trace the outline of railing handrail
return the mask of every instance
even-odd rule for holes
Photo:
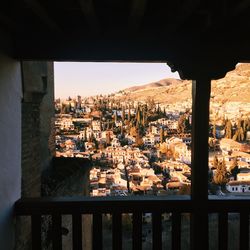
[[[201,203],[191,199],[190,196],[183,195],[179,196],[133,196],[121,197],[117,196],[107,197],[53,197],[31,198],[23,198],[18,200],[15,204],[15,215],[41,215],[58,213],[61,214],[69,214],[78,213],[85,214],[122,212],[120,213],[141,212],[185,212],[197,212],[201,211],[205,213],[228,212],[240,212],[249,211],[250,205],[250,197],[214,196],[209,196],[207,201]]]

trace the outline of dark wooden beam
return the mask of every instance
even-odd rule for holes
[[[147,4],[147,0],[133,0],[132,2],[131,9],[128,22],[129,32],[133,33],[137,31],[140,27],[142,23],[146,8]]]
[[[209,109],[211,82],[210,78],[202,77],[201,79],[193,80],[192,85],[192,193],[191,197],[196,201],[207,201],[208,197],[208,140],[209,118]]]
[[[50,18],[47,12],[41,4],[35,0],[23,0],[25,3],[34,13],[49,29],[55,32],[60,33],[61,31],[60,27],[56,24],[54,20]]]
[[[217,197],[213,196],[206,202],[197,202],[184,195],[178,196],[147,196],[109,197],[62,197],[54,198],[50,197],[46,198],[27,198],[18,200],[15,204],[15,215],[40,215],[57,213],[60,214],[67,214],[80,213],[84,214],[99,213],[112,213],[118,211],[123,213],[136,212],[162,212],[160,213],[169,212],[192,212],[195,210],[199,210],[204,213],[229,212],[237,212],[248,209],[250,206],[250,198],[245,195],[243,200],[242,197],[231,197],[221,196]]]
[[[248,0],[242,0],[244,1],[240,1],[231,11],[231,16],[233,17],[237,16],[243,12],[250,7],[250,1]]]
[[[197,79],[192,81],[192,176],[192,184],[191,197],[195,205],[194,206],[195,212],[191,216],[191,249],[195,250],[202,249],[208,249],[208,214],[204,214],[199,208],[200,203],[206,204],[208,200],[208,140],[209,118],[209,107],[210,97],[211,81],[209,77],[210,76],[202,75]]]
[[[80,6],[90,30],[93,34],[98,35],[100,32],[99,22],[97,17],[94,5],[93,0],[79,0],[79,2]]]
[[[0,22],[9,33],[15,32],[19,27],[20,29],[19,25],[10,18],[4,13],[0,12]]]
[[[184,23],[188,20],[197,8],[200,3],[200,0],[186,0],[178,9],[177,13],[175,13],[174,17],[171,18],[171,26],[169,27],[171,31],[174,31],[178,29]]]

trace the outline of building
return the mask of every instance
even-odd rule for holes
[[[238,181],[231,181],[226,184],[226,188],[229,192],[236,193],[241,193],[250,192],[250,181],[240,181],[236,180]]]
[[[222,151],[223,152],[227,154],[228,152],[233,151],[240,151],[241,145],[242,144],[231,139],[224,138],[220,140],[220,147]]]

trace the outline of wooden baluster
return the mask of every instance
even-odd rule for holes
[[[218,224],[219,228],[218,229],[218,239],[219,249],[222,250],[227,250],[228,248],[228,213],[224,212],[220,213],[219,212]]]
[[[62,228],[61,223],[62,225],[62,219],[60,214],[53,214],[52,217],[52,240],[53,250],[61,250],[62,248]]]
[[[122,248],[122,220],[121,213],[118,213],[116,212],[112,214],[112,238],[113,250],[123,249]]]
[[[172,250],[180,250],[181,248],[181,214],[179,212],[175,212],[173,213],[172,214]]]
[[[39,215],[32,215],[31,218],[31,224],[32,240],[32,250],[41,250],[41,216]]]
[[[194,203],[194,210],[191,216],[191,230],[190,234],[191,240],[191,249],[194,250],[201,250],[199,249],[208,250],[209,248],[208,243],[208,215],[206,209],[206,205],[208,198],[208,141],[209,119],[209,106],[211,83],[209,77],[203,72],[201,77],[192,81],[192,173],[191,198]]]
[[[93,250],[101,250],[103,246],[103,240],[102,223],[102,214],[100,213],[97,213],[93,214],[93,229],[92,240],[92,244]]]
[[[82,215],[80,214],[73,214],[72,217],[72,226],[73,240],[72,238],[73,244],[73,250],[82,250]]]
[[[249,248],[249,213],[245,211],[244,211],[240,213],[240,250],[250,249]]]
[[[153,213],[152,216],[152,223],[153,239],[152,237],[153,243],[153,250],[161,250],[162,248],[162,222],[161,213]]]
[[[136,213],[133,213],[133,250],[141,250],[142,248],[142,213],[138,212],[134,212]]]

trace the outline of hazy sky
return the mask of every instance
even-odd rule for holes
[[[169,67],[164,63],[87,63],[55,62],[54,66],[55,72],[55,97],[65,98],[69,96],[74,97],[78,95],[85,96],[100,94],[109,94],[126,88],[132,86],[140,85],[163,79],[164,78],[179,78],[178,73],[172,73]]]

